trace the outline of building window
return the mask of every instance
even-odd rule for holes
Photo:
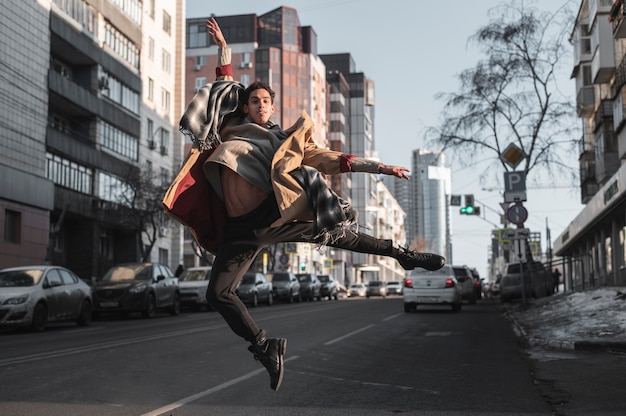
[[[154,99],[154,82],[152,78],[149,78],[148,81],[148,89],[147,94],[148,94],[147,98],[151,101],[155,100]]]
[[[71,189],[75,191],[90,195],[92,194],[92,181],[93,173],[91,169],[71,161],[50,153],[46,153],[47,163],[46,178],[50,180],[57,185]]]
[[[148,44],[148,57],[150,61],[154,61],[155,43],[154,39],[151,37],[149,37]]]
[[[170,182],[169,174],[169,170],[167,169],[162,167],[160,170],[160,177],[161,185],[165,186],[166,185]]]
[[[21,213],[17,211],[7,209],[5,210],[4,233],[4,241],[11,243],[20,243],[21,239]]]
[[[103,147],[128,158],[134,161],[138,160],[138,148],[139,146],[138,139],[120,130],[114,126],[105,122],[102,122],[102,136],[100,142]]]
[[[98,193],[97,195],[100,199],[121,204],[127,206],[131,206],[131,202],[134,198],[134,192],[130,186],[121,179],[105,172],[99,172],[98,179]]]
[[[122,58],[135,68],[139,68],[139,48],[129,39],[109,22],[105,22],[105,31],[104,44]]]
[[[162,70],[170,75],[171,71],[171,55],[167,51],[163,49],[162,52]]]
[[[163,128],[160,128],[161,134],[160,151],[162,155],[166,155],[168,154],[169,146],[169,131]]]
[[[240,81],[244,86],[248,86],[250,83],[250,75],[248,74],[242,74],[240,78]]]
[[[168,251],[167,249],[159,248],[158,256],[159,258],[159,263],[166,265],[168,265]]]
[[[104,96],[136,114],[139,114],[139,94],[111,75],[107,74],[109,88],[102,91],[103,96]]]
[[[209,37],[207,36],[206,23],[203,21],[198,23],[191,23],[187,25],[187,47],[192,48],[209,47]]]
[[[198,77],[196,78],[195,79],[195,92],[199,91],[207,82],[206,81],[206,77]]]
[[[154,138],[154,133],[155,135],[154,128],[154,123],[152,119],[148,118],[147,119],[147,124],[146,129],[147,135],[148,147],[151,149],[155,149],[156,146]]]
[[[141,0],[112,0],[112,2],[124,12],[124,14],[132,20],[139,26],[141,26],[142,18],[142,4]]]
[[[155,16],[155,0],[148,0],[148,13],[151,19],[154,20]]]
[[[106,229],[102,229],[100,233],[99,240],[99,245],[98,249],[99,251],[99,255],[106,259],[113,260],[113,240],[112,236],[108,233]]]
[[[163,11],[163,31],[167,33],[169,35],[171,35],[171,17],[167,12]]]
[[[195,57],[196,63],[196,65],[199,66],[205,66],[206,64],[206,55],[199,55]]]
[[[165,113],[169,113],[170,107],[170,94],[167,90],[163,89],[161,91],[161,108]]]

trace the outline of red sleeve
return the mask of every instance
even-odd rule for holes
[[[228,76],[232,77],[232,68],[231,64],[227,64],[222,66],[216,67],[216,77],[224,76]]]
[[[342,154],[340,160],[340,169],[341,173],[350,172],[352,171],[351,162],[351,160],[358,156],[351,154]]]

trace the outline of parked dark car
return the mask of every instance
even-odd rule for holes
[[[37,265],[0,269],[0,327],[29,327],[36,331],[43,331],[49,322],[66,321],[75,321],[79,325],[89,325],[92,315],[92,303],[91,288],[74,273],[63,267],[47,265]]]
[[[212,310],[206,299],[206,293],[212,268],[209,266],[201,266],[197,267],[192,267],[184,270],[178,278],[179,282],[179,288],[181,300],[181,306],[196,309],[206,308],[208,310]]]
[[[383,298],[387,296],[387,291],[386,287],[385,282],[381,281],[370,281],[367,285],[366,294],[366,298],[368,298],[372,296],[379,296],[383,297]]]
[[[258,306],[259,302],[267,303],[269,305],[273,305],[273,285],[261,272],[246,272],[241,282],[236,291],[241,301],[254,307]]]
[[[318,279],[320,280],[321,284],[321,296],[326,297],[330,300],[333,299],[338,301],[339,291],[339,282],[331,275],[318,275]]]
[[[277,271],[266,273],[266,278],[272,282],[274,300],[285,300],[292,304],[294,301],[301,302],[300,283],[294,273],[285,271]]]
[[[102,313],[116,312],[126,314],[133,312],[141,312],[142,316],[146,318],[153,317],[158,310],[165,309],[172,315],[179,315],[181,304],[178,280],[167,266],[156,263],[127,263],[114,266],[99,280],[93,285],[94,312],[97,317]]]
[[[320,300],[322,299],[321,290],[321,283],[316,274],[312,273],[302,273],[296,275],[300,283],[300,292],[303,299],[311,300],[311,301],[315,299]]]

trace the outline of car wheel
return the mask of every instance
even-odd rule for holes
[[[300,292],[299,292],[296,297],[295,299],[297,303],[301,303],[302,301],[302,296]]]
[[[269,292],[268,294],[268,298],[267,305],[270,306],[273,304],[273,296],[272,292]]]
[[[35,307],[33,312],[33,316],[31,326],[34,331],[40,332],[44,330],[46,326],[48,317],[48,313],[47,308],[44,303],[38,303]]]
[[[462,302],[460,300],[452,305],[452,311],[455,312],[459,312],[461,310],[462,306]]]
[[[416,309],[415,305],[411,303],[404,303],[404,312],[408,313]]]
[[[470,305],[471,304],[476,304],[477,300],[475,295],[471,297],[470,297],[468,301]]]
[[[143,318],[150,318],[154,317],[156,307],[154,294],[150,293],[148,296],[146,307],[142,313]]]
[[[91,302],[87,301],[89,300],[84,300],[81,306],[80,312],[77,320],[77,324],[80,326],[86,326],[90,324],[92,317],[92,307]]]
[[[170,314],[171,316],[175,316],[179,315],[181,310],[181,306],[180,297],[178,293],[175,293],[174,296],[173,303],[170,309]]]
[[[253,296],[251,306],[253,307],[257,307],[258,305],[258,294],[255,292]]]

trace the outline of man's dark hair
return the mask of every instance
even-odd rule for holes
[[[244,91],[240,101],[244,104],[247,104],[251,93],[256,90],[263,89],[269,92],[271,99],[272,104],[274,103],[275,93],[272,89],[267,83],[260,81],[256,81],[248,86]]]

